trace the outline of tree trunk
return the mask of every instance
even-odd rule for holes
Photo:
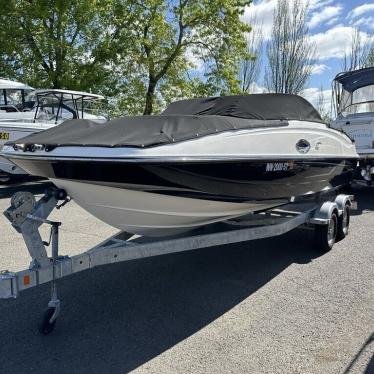
[[[144,110],[143,115],[148,115],[152,114],[153,108],[153,103],[155,90],[157,82],[153,81],[155,80],[150,80],[149,83],[146,95],[146,101]]]
[[[58,77],[56,72],[53,72],[52,86],[54,86],[51,88],[56,89],[60,89],[59,77]]]

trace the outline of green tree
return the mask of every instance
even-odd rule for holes
[[[164,102],[174,95],[185,97],[193,93],[193,89],[197,89],[197,93],[205,92],[222,94],[240,92],[240,85],[237,78],[240,61],[247,54],[244,33],[250,31],[250,27],[239,19],[244,11],[245,6],[250,4],[251,0],[177,0],[173,1],[157,0],[141,0],[134,5],[134,10],[137,15],[132,28],[133,32],[132,42],[128,43],[129,49],[122,53],[124,84],[133,83],[136,75],[136,86],[139,91],[144,91],[139,102],[144,104],[143,114],[150,114],[158,108],[157,102]],[[188,71],[191,70],[192,58],[201,60],[205,67],[204,79],[188,77]]]
[[[41,0],[37,1],[19,0],[0,0],[0,6],[2,10],[0,17],[2,31],[0,38],[2,49],[0,68],[8,75],[15,76],[37,87],[80,89],[87,89],[95,88],[111,80],[112,76],[110,66],[105,64],[112,52],[109,47],[111,39],[116,37],[116,10],[120,9],[121,23],[125,22],[124,18],[127,13],[128,7],[118,7],[114,1],[104,0]],[[14,74],[9,74],[10,69]]]
[[[172,99],[207,94],[222,94],[239,92],[238,72],[240,60],[247,55],[244,35],[251,28],[240,20],[246,5],[250,4],[251,0],[48,0],[0,0],[0,21],[2,25],[0,36],[2,52],[0,56],[0,76],[16,77],[36,87],[46,87],[99,91],[109,97],[113,115],[159,112]],[[188,73],[193,69],[193,60],[201,61],[205,71]]]

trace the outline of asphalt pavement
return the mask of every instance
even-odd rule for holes
[[[359,208],[352,217],[350,235],[323,256],[315,250],[310,231],[296,230],[279,237],[115,264],[79,273],[59,281],[59,296],[62,301],[62,310],[54,332],[48,336],[42,336],[37,332],[36,325],[49,300],[49,285],[24,291],[17,299],[0,300],[0,374],[47,373],[160,373],[348,373],[374,373],[374,189],[355,190]],[[85,250],[114,234],[116,230],[104,224],[71,202],[50,217],[63,221],[60,247],[63,253],[73,255]],[[2,215],[0,221],[0,269],[19,270],[26,268],[30,260],[21,237]],[[0,212],[8,208],[11,194],[18,190],[27,190],[40,195],[48,183],[35,181],[24,184],[0,186]],[[42,230],[43,237],[47,238],[48,230]]]

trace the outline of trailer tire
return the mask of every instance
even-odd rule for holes
[[[324,253],[330,251],[335,243],[337,238],[338,228],[338,216],[335,210],[331,215],[329,224],[323,225],[315,225],[314,238],[315,236],[315,243],[318,250],[319,251]]]
[[[338,226],[337,237],[336,241],[339,241],[343,239],[347,236],[349,232],[350,216],[350,204],[346,203],[343,209],[343,211],[341,215],[338,219]]]
[[[50,308],[46,309],[38,326],[38,329],[41,334],[46,335],[50,334],[54,329],[56,323],[56,319],[52,322],[50,322],[50,321],[52,317],[55,312],[55,308],[49,307]]]

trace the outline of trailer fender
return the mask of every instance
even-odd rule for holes
[[[347,205],[350,207],[352,207],[353,197],[354,196],[350,195],[341,194],[336,197],[335,202],[337,204],[339,212],[339,216],[342,214],[345,207]]]
[[[339,215],[339,209],[337,203],[328,201],[329,202],[324,202],[315,212],[311,219],[310,219],[309,223],[317,225],[325,225],[329,224],[333,212],[336,212],[337,215]]]

